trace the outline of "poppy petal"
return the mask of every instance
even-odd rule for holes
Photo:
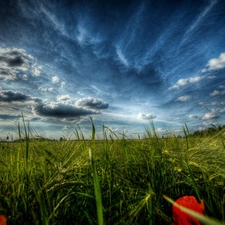
[[[7,225],[6,221],[7,221],[6,217],[4,215],[0,215],[0,225]]]
[[[204,214],[204,210],[205,208],[203,199],[200,204],[194,196],[185,196],[176,200],[176,203],[180,205],[190,209],[194,211],[199,213]],[[200,222],[196,219],[184,212],[180,210],[180,209],[173,205],[172,209],[173,213],[174,222],[173,225],[183,225],[181,224],[189,225],[193,224],[200,225]]]

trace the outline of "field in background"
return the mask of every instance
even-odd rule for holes
[[[87,142],[79,129],[74,131],[75,141],[66,140],[56,141],[32,138],[33,133],[28,124],[24,123],[23,127],[18,127],[19,140],[15,142],[8,141],[0,142],[0,214],[6,215],[9,224],[32,224],[43,225],[52,224],[56,225],[71,224],[129,224],[158,224],[172,224],[171,205],[162,196],[163,194],[175,199],[185,195],[193,195],[205,201],[206,209],[206,214],[219,220],[225,220],[225,138],[223,128],[211,135],[202,137],[189,135],[188,128],[184,126],[184,137],[180,138],[173,135],[166,138],[159,138],[154,128],[146,131],[146,139],[129,140],[123,133],[119,136],[106,127],[103,127],[104,140],[95,140],[95,128],[92,123],[92,138]]]

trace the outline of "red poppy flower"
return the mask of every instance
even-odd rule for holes
[[[173,213],[173,216],[174,220],[173,225],[201,225],[201,223],[196,219],[184,212],[180,210],[180,209],[173,205],[172,209]],[[200,204],[194,196],[185,196],[176,200],[176,203],[187,208],[199,213],[203,214],[205,208],[203,199]]]
[[[5,216],[4,215],[0,215],[0,225],[7,225],[6,220],[7,220]]]

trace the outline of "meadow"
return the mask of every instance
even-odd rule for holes
[[[187,126],[183,126],[183,138],[177,137],[172,134],[164,138],[159,137],[153,125],[150,129],[146,129],[146,138],[130,139],[124,134],[119,135],[103,125],[102,130],[103,140],[96,140],[95,126],[92,121],[92,135],[89,140],[85,140],[84,136],[79,127],[73,132],[74,140],[67,140],[55,141],[42,138],[34,138],[36,134],[25,121],[23,125],[18,125],[18,140],[14,141],[7,139],[0,142],[0,214],[5,214],[9,225],[25,224],[46,225],[55,225],[72,224],[77,225],[112,224],[130,225],[128,224],[171,225],[172,221],[171,203],[165,200],[162,195],[170,196],[173,200],[185,195],[193,195],[199,200],[203,199],[206,207],[205,214],[220,221],[225,221],[225,139],[224,130],[222,129],[212,135],[201,137],[190,135]]]

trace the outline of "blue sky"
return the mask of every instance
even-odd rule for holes
[[[104,125],[116,132],[124,132],[130,135],[142,134],[152,119],[158,132],[162,134],[168,131],[179,132],[186,122],[190,130],[204,129],[212,125],[225,125],[225,2],[221,0],[167,0],[155,1],[151,0],[133,1],[97,1],[47,0],[10,1],[0,1],[0,136],[4,138],[7,133],[12,134],[12,130],[21,119],[21,112],[33,128],[50,138],[58,137],[70,133],[79,125],[87,137],[91,128],[90,117],[92,117],[96,126]]]

